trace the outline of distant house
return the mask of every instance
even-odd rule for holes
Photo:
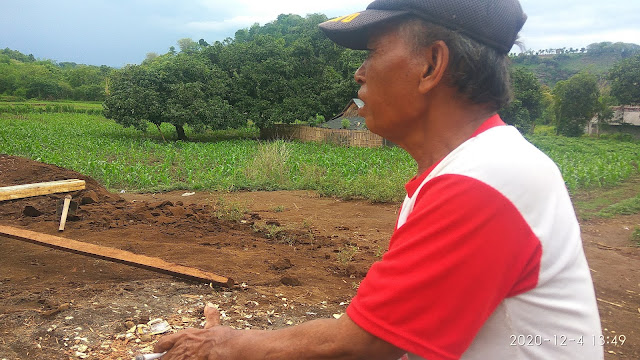
[[[623,133],[630,134],[640,140],[640,106],[618,106],[611,109],[614,110],[613,118],[605,124],[599,124],[596,116],[588,123],[586,131],[590,135],[595,135],[607,133],[611,134],[614,133]]]
[[[395,146],[394,144],[378,135],[373,133],[366,128],[365,119],[358,115],[358,109],[365,105],[360,99],[352,99],[341,113],[318,127],[313,127],[297,124],[274,124],[268,128],[261,129],[261,139],[295,139],[303,141],[312,141],[336,144],[342,146],[370,147]],[[349,123],[349,128],[343,128],[343,122],[346,119]]]
[[[365,119],[358,115],[358,111],[365,103],[361,100],[356,98],[350,100],[350,101],[343,111],[330,120],[319,126],[322,127],[332,129],[344,129],[343,124],[344,119],[348,120],[350,124],[346,129],[351,130],[366,130]]]

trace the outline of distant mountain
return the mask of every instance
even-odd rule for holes
[[[603,42],[591,44],[587,48],[577,49],[549,49],[534,51],[530,51],[516,55],[510,55],[514,66],[526,68],[534,73],[543,84],[553,87],[558,81],[565,80],[581,71],[586,71],[603,77],[613,65],[623,59],[640,53],[640,44]]]

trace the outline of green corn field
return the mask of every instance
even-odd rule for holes
[[[200,134],[188,134],[193,141],[164,141],[156,128],[150,126],[147,132],[122,127],[101,116],[83,113],[30,113],[18,114],[0,113],[0,153],[21,156],[75,170],[96,179],[112,191],[126,190],[139,192],[175,190],[181,189],[223,191],[250,190],[314,190],[323,195],[345,198],[363,198],[376,202],[399,201],[405,196],[404,184],[416,173],[416,168],[410,156],[398,148],[349,148],[326,144],[276,141],[266,142],[256,140],[256,129],[248,129]],[[575,139],[553,136],[534,136],[529,139],[557,163],[570,191],[615,185],[637,174],[640,161],[640,143],[584,138]],[[169,139],[175,132],[171,126],[164,126],[160,129]]]

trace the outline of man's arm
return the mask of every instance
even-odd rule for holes
[[[338,360],[365,359],[396,360],[406,352],[366,332],[351,320],[346,314],[337,320],[325,319],[310,321],[297,326],[276,330],[236,330],[221,326],[210,326],[219,324],[217,311],[206,307],[205,312],[208,324],[204,330],[191,329],[161,338],[154,350],[160,352],[168,351],[162,360],[200,359],[215,360],[219,359],[234,360],[272,359],[276,360],[293,359],[308,360],[334,359]]]

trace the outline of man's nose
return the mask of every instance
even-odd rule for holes
[[[365,81],[365,72],[366,74],[365,68],[366,62],[363,62],[362,64],[357,70],[354,75],[354,78],[357,83],[361,85],[363,85]]]

